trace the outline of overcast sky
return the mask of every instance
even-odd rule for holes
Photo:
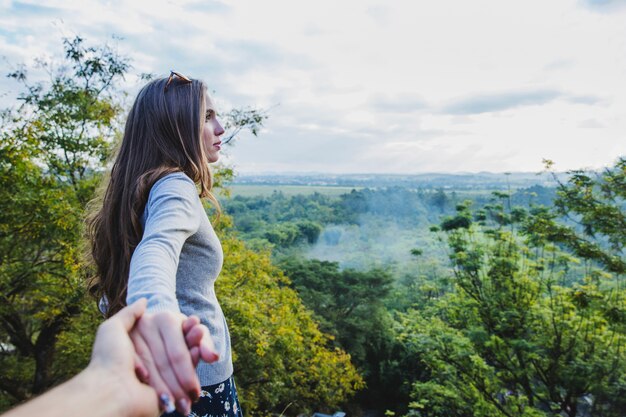
[[[119,51],[132,59],[134,75],[143,72],[167,75],[170,68],[207,82],[220,109],[249,106],[268,109],[269,120],[258,138],[244,135],[229,152],[228,159],[239,172],[416,173],[422,172],[541,171],[543,158],[555,160],[557,170],[607,166],[626,153],[626,1],[620,0],[454,0],[423,1],[409,0],[358,0],[118,1],[72,0],[22,1],[0,0],[0,55],[6,57],[0,67],[5,74],[13,63],[30,63],[34,57],[60,53],[62,36],[82,35],[91,45],[112,42],[112,34],[123,39],[117,42]],[[9,98],[17,87],[4,77],[0,82],[0,93]],[[125,88],[133,95],[140,84],[136,77],[128,77]]]

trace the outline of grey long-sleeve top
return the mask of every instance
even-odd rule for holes
[[[194,182],[182,172],[167,175],[156,182],[151,189],[142,218],[144,229],[142,240],[136,248],[131,259],[127,295],[127,304],[145,296],[148,300],[147,311],[154,312],[166,310],[197,315],[208,328],[220,359],[211,365],[201,361],[196,369],[202,386],[217,384],[229,378],[233,371],[229,331],[223,313],[216,297],[214,285],[223,264],[223,251],[219,240],[207,217]]]

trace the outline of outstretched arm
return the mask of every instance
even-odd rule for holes
[[[195,184],[182,172],[163,177],[153,185],[145,210],[145,221],[142,239],[133,254],[130,264],[127,298],[129,304],[135,300],[144,297],[148,299],[147,312],[138,323],[132,337],[136,349],[143,361],[149,377],[146,381],[164,398],[168,410],[175,408],[182,413],[189,412],[191,402],[199,396],[200,385],[194,369],[199,357],[210,363],[218,359],[205,326],[198,327],[203,331],[196,334],[197,342],[196,349],[183,338],[185,317],[180,311],[176,297],[176,274],[183,245],[199,228],[201,216],[206,216],[202,207]]]
[[[99,326],[90,363],[86,369],[73,378],[39,397],[24,404],[6,413],[1,417],[29,417],[33,416],[60,417],[70,415],[88,415],[92,417],[101,417],[126,416],[130,417],[157,416],[159,412],[159,400],[156,392],[150,387],[140,382],[137,378],[135,372],[136,359],[133,344],[128,334],[145,310],[146,300],[140,300],[125,308]]]

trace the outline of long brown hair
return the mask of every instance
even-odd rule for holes
[[[183,172],[200,186],[199,196],[210,199],[219,212],[219,205],[211,192],[212,176],[201,136],[205,118],[207,87],[201,80],[173,79],[162,78],[151,81],[140,90],[130,111],[125,126],[124,134],[103,194],[95,203],[99,208],[87,220],[87,234],[91,247],[91,252],[96,268],[96,274],[88,282],[90,292],[99,299],[105,295],[108,306],[107,317],[120,310],[125,304],[131,257],[143,234],[141,220],[150,189],[158,179],[171,172]]]

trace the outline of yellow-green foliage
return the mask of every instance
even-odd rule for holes
[[[287,415],[313,410],[330,410],[346,400],[357,390],[363,387],[363,381],[350,361],[350,356],[342,350],[329,348],[330,337],[320,332],[316,323],[295,292],[287,286],[289,280],[271,263],[269,253],[258,253],[247,249],[241,241],[227,234],[221,238],[225,256],[225,264],[217,285],[218,296],[228,321],[233,345],[235,373],[244,412],[256,415],[267,415],[271,412],[280,412],[289,405]]]

